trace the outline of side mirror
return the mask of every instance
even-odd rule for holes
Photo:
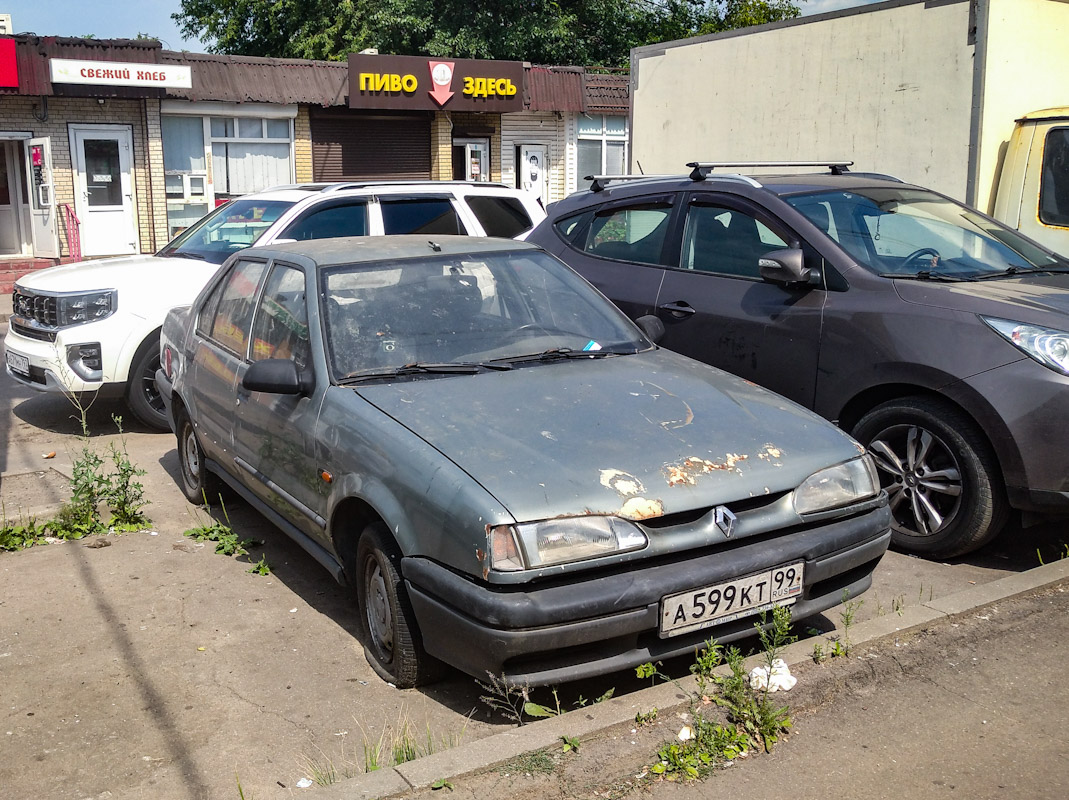
[[[250,391],[284,395],[300,395],[309,393],[310,388],[300,374],[295,362],[289,359],[266,359],[252,363],[245,373],[242,382],[242,387]]]
[[[663,321],[655,315],[645,315],[635,320],[638,326],[652,342],[656,344],[664,336],[665,330]]]
[[[786,284],[807,283],[810,278],[811,270],[804,265],[804,258],[802,249],[791,248],[774,250],[765,254],[759,258],[758,263],[760,275],[765,280],[776,283]]]

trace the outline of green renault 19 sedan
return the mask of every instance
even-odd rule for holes
[[[162,366],[156,377],[177,439],[183,491],[192,502],[215,493],[220,478],[276,524],[352,591],[361,616],[366,657],[381,677],[405,688],[428,680],[444,662],[476,676],[489,672],[532,685],[558,683],[686,653],[711,636],[726,642],[750,634],[756,617],[775,604],[790,604],[795,619],[818,613],[864,591],[889,541],[889,512],[871,460],[851,437],[793,402],[726,373],[655,346],[660,324],[655,318],[633,323],[573,271],[536,246],[506,240],[410,237],[342,239],[251,248],[231,257],[192,305],[171,311],[163,329]]]

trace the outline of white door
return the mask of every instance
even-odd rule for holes
[[[454,157],[454,175],[456,179],[471,181],[490,181],[489,144],[489,139],[458,139],[453,139]],[[462,160],[457,164],[458,158]]]
[[[517,169],[519,188],[530,192],[541,198],[543,205],[547,205],[549,201],[548,192],[548,149],[546,145],[519,145],[519,161]]]
[[[125,255],[139,252],[133,191],[132,159],[132,133],[126,126],[71,126],[72,153],[75,165],[74,169],[76,210],[80,223],[83,256]]]
[[[57,218],[52,173],[52,163],[49,137],[29,139],[26,144],[26,164],[29,187],[30,228],[34,256],[44,258],[59,258],[59,251]]]

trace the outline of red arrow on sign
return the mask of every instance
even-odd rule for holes
[[[432,89],[429,93],[433,100],[441,107],[453,96],[454,92],[450,91],[453,77],[454,62],[428,61],[432,83]]]

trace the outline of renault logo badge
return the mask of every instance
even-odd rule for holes
[[[737,516],[725,506],[718,506],[715,510],[715,522],[717,526],[723,533],[726,538],[731,538],[735,532],[737,523]]]

